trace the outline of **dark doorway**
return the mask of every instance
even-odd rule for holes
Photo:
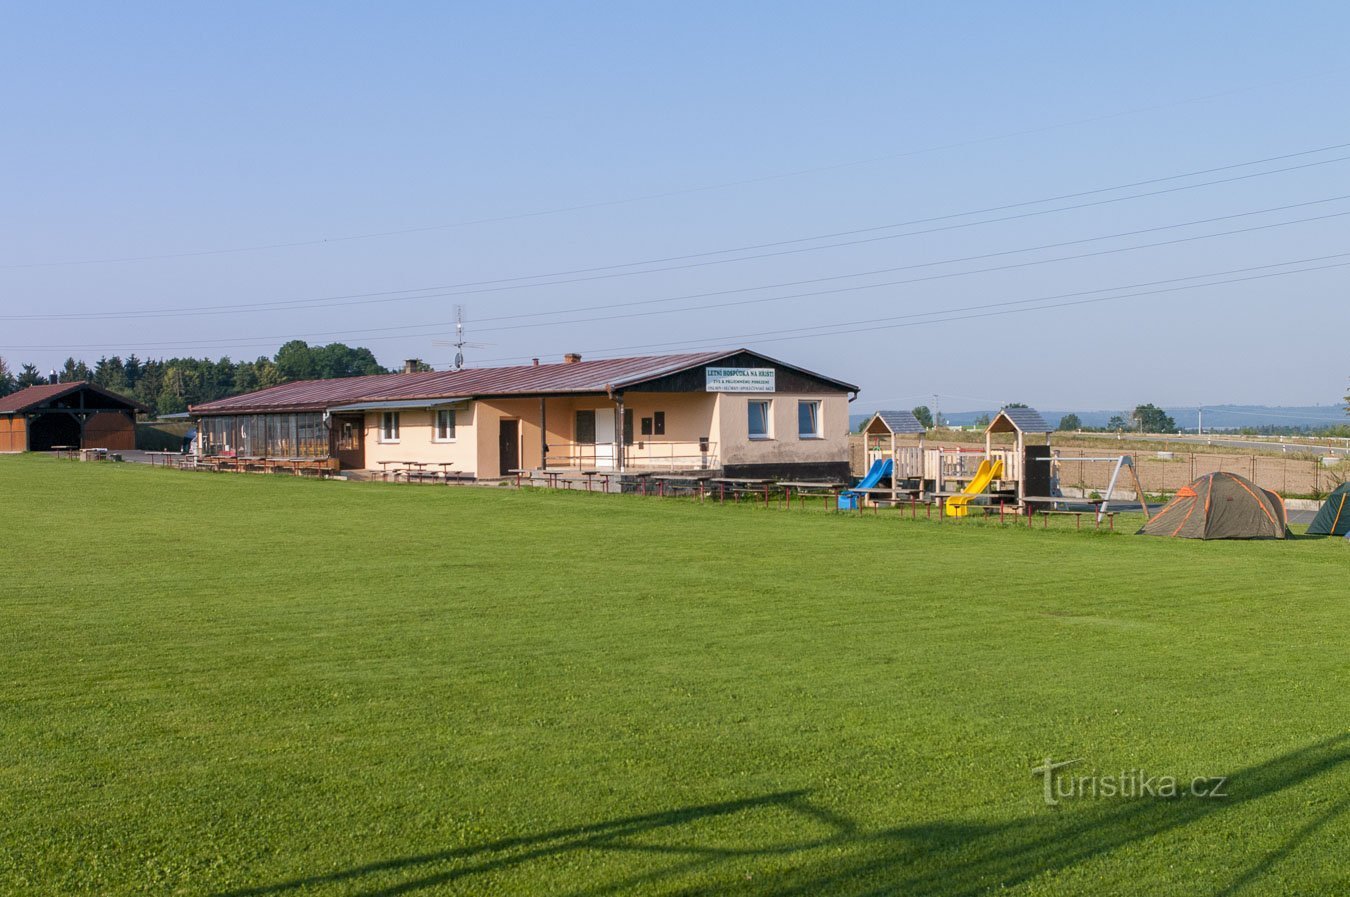
[[[1050,445],[1026,445],[1023,466],[1023,496],[1046,497],[1051,495],[1052,476],[1051,449]],[[1031,502],[1027,508],[1033,513],[1047,508],[1046,504]]]
[[[365,469],[364,453],[365,439],[364,417],[360,415],[346,416],[334,415],[331,419],[331,430],[330,435],[332,456],[337,458],[340,469]]]
[[[49,413],[37,415],[29,420],[29,451],[50,451],[55,446],[65,446],[82,447],[80,424],[74,415],[65,413]]]
[[[499,423],[499,476],[507,476],[511,470],[520,468],[519,420],[502,419]]]

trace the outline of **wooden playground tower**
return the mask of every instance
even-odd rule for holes
[[[869,473],[876,472],[878,464],[890,460],[890,489],[893,502],[903,492],[931,500],[948,500],[950,516],[964,516],[969,502],[991,488],[990,496],[1006,496],[1017,511],[1024,513],[1075,500],[1058,494],[1056,471],[1059,458],[1050,445],[1051,427],[1036,410],[1025,406],[1001,408],[985,429],[984,449],[926,447],[924,429],[910,412],[878,411],[862,430]],[[1128,469],[1139,499],[1147,514],[1144,492],[1131,455],[1076,459],[1114,464],[1109,486],[1097,509],[1098,521],[1105,514],[1123,472]],[[1012,434],[1013,445],[995,445],[996,435]],[[900,444],[898,437],[917,436],[917,445]],[[947,492],[948,484],[966,484],[966,488]]]

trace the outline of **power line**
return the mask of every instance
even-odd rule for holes
[[[1116,293],[1122,290],[1132,290],[1201,279],[1253,272],[1342,258],[1350,256],[1350,251],[1333,254],[1276,262],[1266,264],[1159,280],[1038,297],[941,310],[909,313],[909,314],[829,324],[813,325],[806,327],[775,330],[737,336],[729,339],[756,338],[791,333],[803,333],[811,336],[823,328],[851,327],[863,324],[873,324],[946,315],[959,311],[966,311],[1040,303],[1061,299],[1088,296],[1104,293]],[[104,344],[45,346],[5,346],[6,349],[51,350],[97,349],[115,347],[120,344]],[[1291,272],[1280,272],[1253,277],[1246,277],[1217,283],[1226,283],[1258,279],[1265,277],[1342,267],[1339,264],[1303,269]],[[188,349],[212,348],[199,344],[188,345],[180,344],[142,344],[142,347]],[[244,344],[219,339],[214,347],[236,347]],[[628,348],[645,348],[669,345],[683,345],[682,341],[664,344],[653,344]],[[490,359],[489,362],[517,360],[533,356],[514,356],[509,358]],[[308,335],[309,337],[345,335],[342,331]],[[257,338],[272,341],[298,338],[293,335],[265,338]],[[931,321],[923,321],[919,323],[938,323],[947,319],[938,317]],[[402,339],[402,335],[371,338],[376,339]],[[1193,286],[1211,286],[1216,284],[1191,285]],[[623,350],[597,350],[602,352]]]
[[[845,162],[805,168],[774,174],[615,199],[575,204],[514,214],[494,216],[448,223],[347,235],[235,247],[130,256],[4,264],[0,269],[67,267],[200,257],[302,247],[455,229],[485,224],[499,223],[635,203],[768,182],[989,143],[1210,100],[1254,90],[1338,74],[1341,70],[1324,72],[1223,91],[1068,121]]]
[[[937,222],[1107,192],[1319,153],[1350,146],[1345,143],[1289,154],[1074,193],[980,209],[832,233],[647,260],[540,274],[386,291],[250,303],[219,304],[190,310],[158,309],[0,316],[0,320],[64,320],[79,319],[187,317],[266,311],[292,310],[321,305],[339,306],[411,301],[488,293],[643,275],[762,259],[924,235],[982,225],[1000,223],[1255,178],[1350,160],[1348,155],[1276,169],[1130,195],[988,219],[945,225],[920,230],[728,258],[628,271],[618,269],[712,257]],[[568,278],[535,282],[547,278]]]
[[[616,348],[583,351],[590,356],[640,350],[682,348],[690,351],[726,347],[736,341],[753,339],[761,343],[846,335],[1000,316],[1157,295],[1339,268],[1350,267],[1350,261],[1289,271],[1269,273],[1205,283],[1136,292],[1025,307],[1004,308],[1000,310],[933,318],[929,320],[883,323],[897,320],[893,317],[801,328],[734,335],[718,338],[715,342],[679,341],[643,344]],[[1039,299],[1019,300],[953,309],[938,314],[947,314],[952,311],[967,311],[1036,302],[1047,302],[1052,296]],[[856,327],[860,324],[868,325],[857,329],[825,331],[832,327]],[[486,363],[520,360],[516,358],[489,359]]]
[[[519,329],[620,319],[653,315],[724,308],[821,296],[1009,270],[1185,243],[1350,215],[1348,211],[1288,221],[1123,247],[962,271],[948,272],[898,280],[785,295],[645,312],[481,329],[485,331]],[[142,343],[143,348],[196,349],[218,347],[266,346],[278,342],[302,337],[292,333],[258,337]],[[408,330],[424,330],[431,327],[450,326],[456,322],[425,322],[420,324],[336,331],[310,332],[304,338],[343,336],[360,337],[365,341],[405,338]],[[122,343],[56,346],[11,346],[18,349],[94,349],[114,347]],[[903,270],[932,266],[943,262],[932,262],[898,267],[890,270]],[[691,298],[745,290],[732,290],[674,298]],[[641,304],[674,301],[670,299],[646,300]],[[840,275],[815,281],[832,280],[851,275]],[[553,315],[562,312],[542,313]]]

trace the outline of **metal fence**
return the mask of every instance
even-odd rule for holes
[[[1263,488],[1287,496],[1323,496],[1350,477],[1350,461],[1327,466],[1320,458],[1171,452],[1133,454],[1143,487],[1151,493],[1173,493],[1202,475],[1221,471],[1239,474]],[[1104,461],[1077,461],[1074,457],[1102,457],[1102,452],[1087,449],[1066,448],[1057,450],[1059,456],[1058,473],[1060,485],[1091,489],[1105,489],[1114,464]]]

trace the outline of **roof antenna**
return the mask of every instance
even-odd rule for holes
[[[462,305],[456,305],[455,340],[449,343],[441,340],[433,340],[433,346],[453,346],[456,350],[453,363],[453,370],[462,370],[465,364],[464,348],[484,348],[493,344],[466,341],[464,333],[464,310]]]
[[[454,359],[454,370],[461,370],[464,365],[463,347],[465,346],[463,330],[463,305],[456,305],[456,342],[455,340],[456,353]]]

